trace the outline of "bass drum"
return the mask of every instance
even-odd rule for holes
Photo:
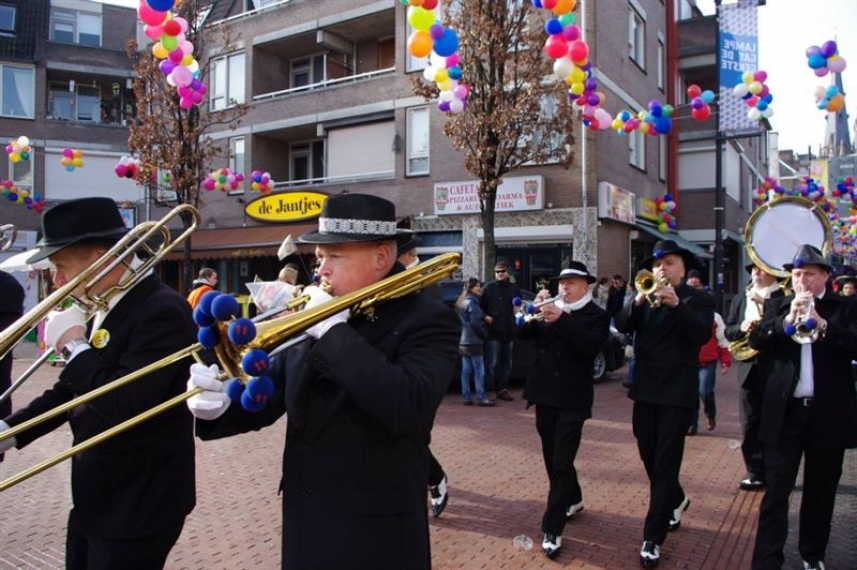
[[[791,262],[800,245],[809,244],[818,248],[825,255],[829,255],[832,245],[832,229],[827,215],[816,203],[801,197],[782,197],[763,204],[752,214],[747,223],[744,237],[748,255],[752,262],[771,274],[783,278],[788,277],[789,273],[783,269],[784,264]]]

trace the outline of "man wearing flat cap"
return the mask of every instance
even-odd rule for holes
[[[682,515],[690,503],[679,482],[686,433],[691,425],[692,413],[698,404],[698,352],[711,336],[714,310],[714,298],[706,292],[695,290],[684,283],[686,271],[697,264],[694,256],[671,240],[655,242],[653,255],[644,261],[641,268],[652,271],[657,286],[651,296],[639,291],[632,303],[625,305],[616,318],[619,331],[635,333],[635,362],[634,381],[628,395],[634,402],[632,424],[640,455],[650,482],[650,503],[645,522],[640,558],[643,567],[657,567],[660,557],[660,549],[668,532],[680,528]]]
[[[67,524],[66,567],[74,569],[163,568],[169,551],[178,539],[186,517],[195,506],[193,418],[181,405],[168,410],[72,458],[71,483],[73,505]],[[193,344],[196,340],[196,330],[187,301],[150,272],[139,274],[140,260],[131,250],[116,253],[121,262],[90,288],[89,299],[100,297],[106,302],[95,310],[91,319],[77,306],[47,314],[45,345],[63,354],[66,363],[56,383],[31,403],[0,422],[0,431],[31,419]],[[116,259],[105,254],[128,232],[113,199],[94,197],[63,202],[46,211],[42,219],[42,239],[36,244],[41,250],[27,261],[31,263],[47,258],[54,265],[53,280],[55,287],[65,286],[86,270],[103,268]],[[20,449],[68,421],[76,445],[184,392],[188,362],[184,360],[156,370],[144,378],[114,390],[55,419],[43,422],[2,442],[0,446],[15,445]],[[71,292],[77,299],[83,295],[83,283]],[[139,279],[128,289],[114,287],[132,282],[132,273]]]
[[[766,382],[762,406],[760,438],[765,450],[766,491],[761,504],[752,565],[753,570],[779,569],[785,563],[784,548],[788,533],[789,501],[802,460],[804,473],[799,526],[798,547],[805,569],[823,569],[845,449],[857,447],[857,397],[850,363],[857,358],[857,304],[851,299],[836,295],[826,285],[832,267],[819,249],[811,245],[802,245],[784,269],[790,273],[794,294],[768,302],[762,322],[750,333],[751,346],[771,355],[772,363]]]
[[[288,415],[281,490],[283,499],[282,568],[387,568],[430,569],[431,562],[426,500],[428,478],[430,433],[436,410],[454,373],[461,327],[454,312],[428,296],[413,292],[376,305],[372,315],[363,313],[350,316],[347,310],[315,324],[306,331],[310,338],[276,355],[269,371],[275,387],[267,408],[252,414],[231,401],[214,371],[194,364],[189,385],[207,390],[187,403],[198,419],[197,434],[207,440],[263,428]],[[408,232],[396,229],[394,204],[377,196],[343,193],[327,198],[322,208],[318,230],[302,235],[300,242],[315,244],[320,280],[332,289],[329,295],[316,286],[303,289],[312,296],[306,308],[317,306],[375,283],[403,269],[396,261],[397,245],[410,237]]]
[[[550,293],[546,290],[540,291],[534,303],[543,303],[540,309],[541,320],[532,319],[519,327],[518,336],[522,339],[532,339],[536,345],[535,358],[529,369],[524,395],[528,406],[536,406],[536,427],[541,439],[544,462],[550,485],[545,512],[542,517],[543,553],[550,558],[557,556],[562,545],[562,535],[566,521],[584,509],[582,492],[574,465],[574,461],[580,444],[584,422],[590,417],[594,397],[593,382],[594,360],[608,342],[610,315],[593,302],[590,286],[596,279],[582,262],[573,261],[552,280],[557,281],[559,298],[552,302],[547,302]]]
[[[764,449],[759,440],[759,429],[761,418],[764,383],[770,363],[770,355],[765,352],[759,352],[747,360],[733,359],[737,367],[737,377],[740,389],[739,398],[739,413],[743,435],[741,449],[748,475],[739,482],[739,488],[748,491],[762,490],[765,485]],[[759,264],[751,263],[744,267],[751,277],[751,282],[746,290],[736,295],[732,302],[726,322],[725,337],[731,342],[748,339],[751,330],[758,326],[762,319],[768,300],[780,298],[784,295],[777,276],[770,273]]]

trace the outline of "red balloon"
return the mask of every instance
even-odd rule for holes
[[[699,109],[693,109],[691,113],[693,118],[699,121],[703,121],[709,118],[711,112],[710,108],[707,104]]]
[[[694,84],[687,87],[687,92],[688,98],[692,99],[701,96],[701,90],[699,86]]]

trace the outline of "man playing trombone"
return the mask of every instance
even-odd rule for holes
[[[838,484],[841,474],[845,448],[857,448],[857,395],[851,373],[851,361],[857,359],[857,302],[836,295],[825,285],[832,268],[819,250],[811,245],[801,245],[791,263],[783,265],[790,272],[794,294],[768,302],[762,322],[751,332],[750,341],[754,348],[770,354],[772,364],[766,381],[759,438],[765,449],[766,490],[761,504],[752,565],[754,570],[779,569],[784,562],[784,547],[788,532],[789,500],[803,456],[804,466],[803,491],[800,512],[798,547],[806,569],[823,569]]]
[[[617,316],[617,328],[624,333],[635,332],[635,363],[634,380],[628,396],[634,401],[632,424],[640,455],[650,482],[650,503],[645,523],[639,563],[646,567],[654,567],[659,563],[660,549],[668,532],[679,528],[683,511],[690,505],[679,481],[686,432],[691,425],[692,411],[698,407],[698,355],[700,347],[711,338],[715,299],[706,292],[694,290],[683,282],[687,268],[696,264],[694,256],[671,240],[655,242],[653,256],[643,262],[642,269],[654,272],[640,281],[653,280],[651,290],[639,291],[633,302],[625,305]]]
[[[266,408],[253,414],[228,398],[217,371],[193,364],[189,386],[208,390],[188,400],[188,406],[197,418],[197,433],[203,440],[215,439],[266,427],[287,413],[287,425],[281,489],[283,497],[282,568],[389,568],[430,569],[431,563],[426,500],[428,478],[430,433],[436,410],[453,375],[461,327],[455,314],[429,295],[412,293],[398,296],[377,305],[372,312],[350,316],[347,309],[308,327],[308,338],[275,356],[269,373],[275,388]],[[299,241],[317,245],[318,275],[331,294],[316,286],[304,289],[311,297],[304,310],[319,307],[405,270],[396,262],[397,244],[407,240],[409,232],[396,229],[394,204],[378,196],[342,193],[325,199],[317,229],[302,236]]]
[[[744,267],[751,276],[751,283],[745,292],[734,297],[726,323],[725,337],[730,341],[730,348],[733,352],[733,359],[737,367],[737,376],[740,388],[739,401],[739,410],[743,436],[741,449],[748,476],[739,482],[739,488],[747,491],[760,490],[765,486],[765,468],[763,449],[758,439],[764,389],[764,380],[767,373],[768,355],[754,351],[749,346],[750,331],[762,321],[766,300],[781,298],[783,293],[777,277],[767,272],[759,265],[751,263]]]
[[[94,266],[106,268],[117,259],[123,260],[85,291],[86,284],[81,281],[71,294],[86,304],[98,296],[107,303],[95,305],[92,316],[77,306],[48,314],[45,330],[45,345],[62,353],[66,363],[56,383],[31,403],[0,422],[0,432],[38,416],[194,342],[197,333],[187,301],[153,275],[134,272],[141,262],[132,249],[116,253],[112,248],[128,232],[112,198],[85,198],[62,203],[44,212],[39,252],[29,259],[29,263],[48,258],[54,266],[53,279],[57,288],[73,284],[81,272]],[[181,532],[186,517],[195,506],[194,446],[191,415],[181,406],[165,412],[157,419],[142,423],[72,458],[71,483],[73,504],[67,527],[66,568],[87,570],[125,568],[145,570],[161,568]],[[177,362],[71,411],[26,430],[0,445],[22,448],[68,421],[76,445],[184,391],[186,363]],[[116,289],[122,283],[131,287]]]

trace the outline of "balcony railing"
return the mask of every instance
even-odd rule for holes
[[[257,95],[253,97],[253,102],[260,102],[282,98],[295,94],[334,87],[334,86],[351,84],[387,75],[392,75],[396,72],[394,67],[391,67],[378,70],[352,75],[346,77],[326,80],[308,85],[281,90],[273,92]]]
[[[350,184],[363,182],[374,181],[381,179],[392,179],[395,175],[394,170],[388,171],[380,171],[331,177],[323,177],[275,182],[274,187],[275,191],[289,190],[310,185],[339,184],[346,183]]]

